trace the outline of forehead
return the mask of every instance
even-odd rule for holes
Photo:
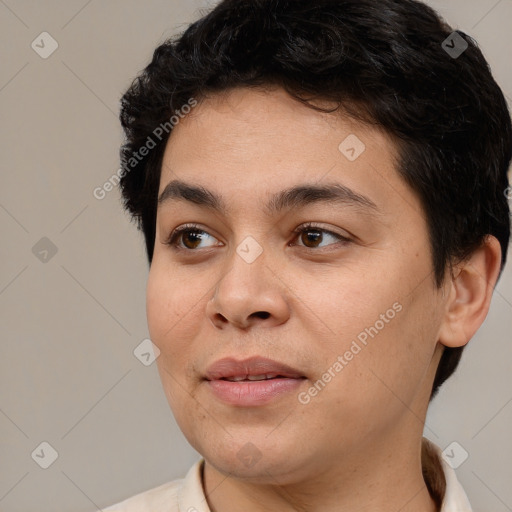
[[[241,158],[253,155],[267,156],[269,149],[276,160],[279,156],[286,161],[293,161],[294,155],[288,151],[294,147],[302,159],[308,151],[318,159],[319,153],[323,153],[340,156],[339,144],[349,135],[354,142],[359,138],[358,151],[362,148],[361,143],[380,148],[383,152],[396,156],[397,152],[392,138],[376,126],[370,126],[352,118],[341,109],[333,112],[323,112],[316,110],[313,106],[332,110],[336,108],[336,104],[319,100],[312,102],[312,106],[305,105],[292,97],[280,88],[267,89],[239,87],[213,94],[201,100],[196,107],[175,126],[167,144],[167,150],[175,152],[181,148],[186,151],[194,149],[187,157],[201,156],[215,144],[217,156],[226,151],[226,156],[233,156],[232,151],[238,151]],[[191,135],[200,136],[201,140],[190,140]]]
[[[184,182],[217,192],[216,196],[225,198],[225,203],[238,202],[249,204],[253,197],[268,197],[295,186],[316,184],[320,186],[336,185],[368,199],[378,207],[387,197],[397,203],[414,202],[413,193],[398,175],[396,168],[398,151],[392,139],[377,127],[369,126],[346,116],[342,112],[324,113],[302,104],[280,89],[269,90],[238,88],[210,96],[199,103],[174,129],[168,141],[163,160],[159,192],[160,196],[171,182]]]

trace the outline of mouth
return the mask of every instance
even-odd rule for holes
[[[302,373],[286,364],[261,357],[254,357],[240,361],[232,358],[224,358],[211,365],[206,372],[205,379],[210,390],[216,398],[224,403],[235,406],[259,406],[289,396],[292,391],[297,390],[306,378]]]
[[[280,378],[303,378],[304,376],[300,371],[284,363],[266,358],[254,356],[243,360],[239,360],[229,357],[218,360],[209,366],[205,374],[206,380],[223,380],[237,381],[248,380],[253,381]]]
[[[232,382],[249,381],[257,381],[268,380],[278,378],[290,378],[281,375],[270,373],[268,374],[252,375],[248,374],[228,377],[224,377],[218,380],[224,380]]]

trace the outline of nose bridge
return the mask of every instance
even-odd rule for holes
[[[214,324],[219,325],[219,320],[230,322],[239,327],[246,327],[255,322],[263,320],[270,324],[283,322],[288,313],[288,307],[282,288],[267,265],[268,261],[267,250],[253,236],[246,236],[236,247],[229,261],[228,269],[217,282],[212,299],[208,302],[208,313]]]
[[[266,255],[263,246],[253,237],[249,235],[244,238],[235,248],[229,262],[229,269],[220,280],[217,286],[216,294],[226,294],[227,298],[232,297],[239,297],[240,300],[253,298],[254,299],[262,292],[266,289],[269,290],[266,275],[269,271],[266,267]]]

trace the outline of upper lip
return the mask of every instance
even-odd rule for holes
[[[223,378],[238,377],[250,375],[276,374],[279,376],[293,378],[300,378],[304,377],[299,371],[286,364],[266,358],[255,356],[243,360],[239,360],[229,357],[218,360],[209,366],[205,375],[206,380],[218,380]]]

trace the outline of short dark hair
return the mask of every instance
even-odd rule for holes
[[[399,153],[398,173],[419,196],[428,222],[435,284],[440,286],[448,266],[469,256],[489,234],[498,238],[502,252],[501,272],[505,263],[510,233],[507,172],[512,154],[512,126],[506,101],[475,41],[459,29],[455,31],[431,8],[417,0],[224,0],[180,35],[165,42],[156,48],[151,62],[132,83],[122,98],[120,119],[126,135],[121,151],[123,175],[120,182],[125,206],[144,233],[148,258],[151,265],[155,240],[157,198],[164,149],[173,125],[168,120],[193,98],[199,102],[210,94],[236,87],[281,87],[295,99],[313,108],[321,109],[311,103],[316,100],[330,100],[355,119],[382,127],[396,142]],[[433,383],[431,398],[457,367],[464,347],[445,348]],[[143,157],[133,158],[140,148],[148,144],[149,137],[156,146]],[[449,48],[462,49],[468,45],[461,55],[450,53]]]

